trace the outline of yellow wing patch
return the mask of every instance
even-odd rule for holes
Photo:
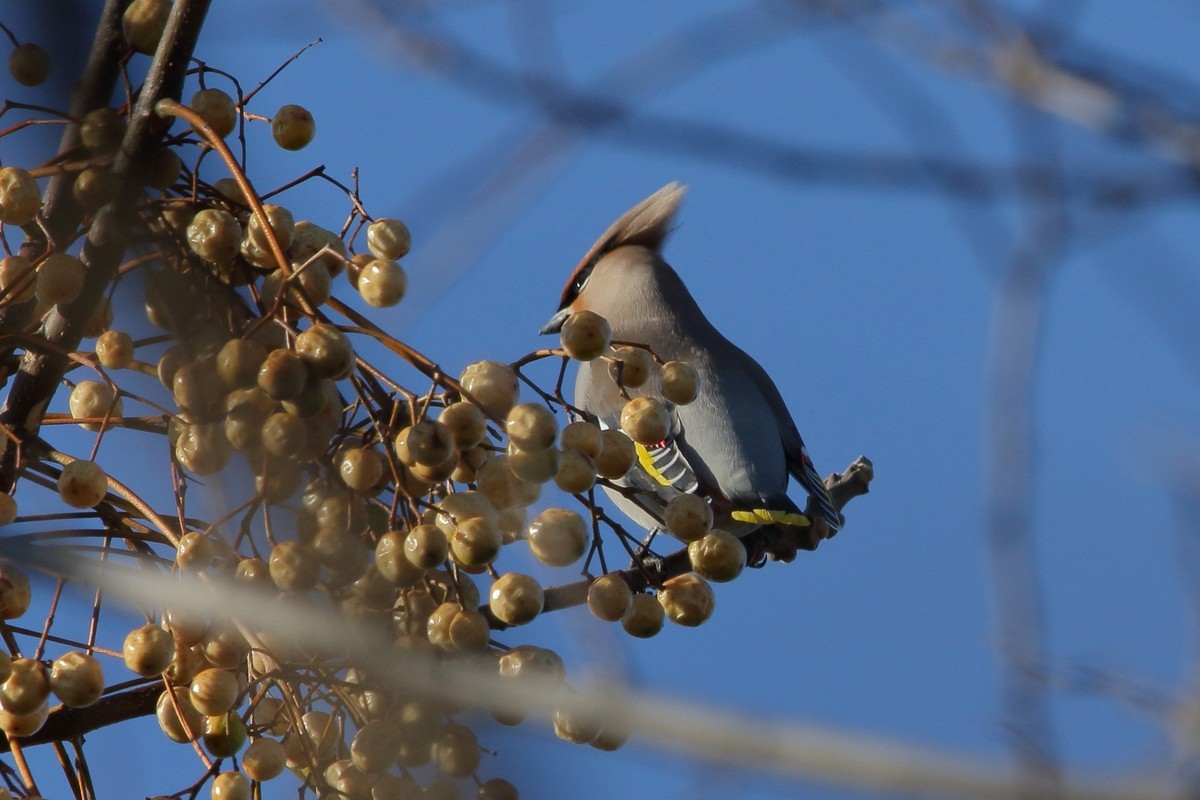
[[[655,464],[653,456],[647,448],[641,444],[635,442],[635,447],[638,461],[646,473],[662,486],[673,486],[672,481],[665,477]]]
[[[800,513],[776,510],[762,509],[753,509],[751,510],[739,510],[731,512],[731,516],[735,521],[759,524],[779,524],[800,527],[807,527],[811,525],[811,520],[805,515]]]

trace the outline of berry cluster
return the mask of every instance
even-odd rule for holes
[[[471,663],[507,680],[551,679],[565,698],[552,723],[560,738],[606,750],[621,746],[627,732],[577,712],[560,657],[545,648],[506,640],[547,611],[578,603],[637,638],[654,636],[666,621],[696,627],[714,612],[713,582],[733,580],[748,562],[743,541],[714,527],[708,500],[684,493],[667,502],[660,527],[684,544],[685,567],[653,578],[642,561],[652,552],[594,503],[594,487],[617,488],[644,448],[668,436],[670,407],[697,399],[698,371],[629,343],[612,344],[607,321],[587,311],[574,314],[562,327],[561,349],[537,352],[510,364],[478,360],[454,377],[356,311],[388,308],[405,298],[411,236],[403,221],[370,217],[357,192],[338,184],[352,208],[341,227],[300,220],[280,202],[266,203],[224,141],[262,119],[248,111],[249,96],[203,85],[220,73],[203,66],[192,71],[202,84],[185,105],[164,86],[142,85],[137,102],[68,114],[67,150],[36,169],[0,167],[0,329],[23,332],[1,355],[11,382],[2,436],[0,523],[47,550],[80,539],[107,558],[133,559],[147,570],[258,592],[266,606],[321,607],[394,643],[393,657]],[[0,728],[14,745],[37,736],[51,715],[139,692],[171,741],[198,744],[212,798],[250,798],[254,784],[289,776],[322,797],[332,790],[350,798],[460,798],[467,785],[478,799],[517,797],[507,780],[485,777],[484,750],[456,704],[403,689],[347,654],[306,648],[267,626],[164,596],[116,649],[88,637],[54,637],[78,645],[51,660],[44,637],[23,645],[5,628],[12,655],[0,655]],[[603,360],[627,401],[617,429],[603,429],[524,373],[541,359]],[[183,0],[134,0],[119,19],[130,65],[146,54],[176,64],[182,44],[163,38]],[[128,465],[115,441],[149,433],[169,481],[165,500],[154,486],[130,488],[117,478]],[[31,611],[30,580],[19,562],[0,562],[0,620],[15,620]],[[313,140],[314,118],[302,106],[284,105],[269,121],[275,143],[290,151]],[[583,591],[556,595],[532,575],[505,567],[519,549],[547,568],[563,568]],[[40,84],[52,66],[44,49],[23,43],[10,54],[9,71],[24,87]],[[622,546],[629,569],[608,568],[604,541]],[[522,721],[511,708],[487,709],[504,725]],[[54,411],[54,391],[69,386],[65,412]]]

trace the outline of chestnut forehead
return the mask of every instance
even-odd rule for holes
[[[587,275],[594,267],[597,261],[603,256],[605,251],[599,247],[594,248],[584,257],[572,271],[565,284],[560,297],[559,309],[565,308],[573,302],[578,294],[575,288],[576,282]]]

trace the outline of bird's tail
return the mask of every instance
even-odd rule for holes
[[[801,448],[803,468],[797,477],[799,481],[816,504],[821,516],[829,526],[831,532],[839,530],[842,523],[841,516],[835,507],[830,493],[823,480],[818,473],[806,451]]]

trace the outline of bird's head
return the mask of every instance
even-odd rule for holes
[[[622,292],[629,289],[628,268],[649,254],[658,255],[665,240],[671,231],[672,223],[685,191],[684,185],[673,181],[634,206],[613,223],[591,248],[572,273],[562,293],[558,310],[540,330],[541,334],[557,333],[570,315],[578,311],[590,310],[606,317],[623,302]]]

